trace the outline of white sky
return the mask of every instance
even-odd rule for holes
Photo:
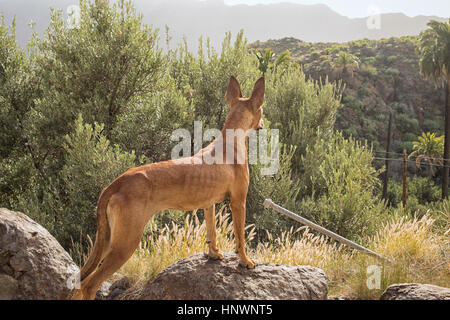
[[[342,15],[347,16],[352,18],[357,17],[366,17],[371,7],[376,6],[382,13],[391,12],[401,12],[409,16],[426,15],[433,15],[441,17],[450,17],[450,0],[224,0],[226,4],[264,4],[284,2],[293,2],[301,4],[315,4],[320,3],[328,5],[332,9]]]

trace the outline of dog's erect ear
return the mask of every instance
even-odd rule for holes
[[[230,79],[225,98],[228,103],[231,107],[231,102],[236,99],[242,98],[242,94],[241,91],[240,86],[237,80],[234,76],[231,76]]]
[[[265,85],[265,81],[264,77],[261,77],[255,84],[251,98],[254,101],[255,105],[256,108],[260,108],[262,105],[264,101]]]

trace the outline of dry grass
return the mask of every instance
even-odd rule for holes
[[[381,230],[377,234],[371,243],[373,249],[392,260],[392,263],[386,265],[383,271],[382,286],[383,289],[393,283],[411,282],[436,284],[442,286],[450,287],[450,243],[448,235],[434,229],[435,220],[428,213],[421,218],[414,217],[409,219],[403,216],[397,216]]]
[[[346,276],[341,278],[335,277],[337,270],[328,266],[323,269],[334,281],[330,289],[335,294],[340,294],[352,299],[378,299],[382,292],[390,285],[396,283],[427,283],[446,287],[450,287],[450,265],[449,254],[450,244],[448,236],[434,229],[434,220],[428,214],[420,218],[410,218],[398,215],[394,217],[372,238],[368,240],[369,248],[387,258],[389,262],[383,262],[362,254],[355,254],[348,260],[343,263],[340,268],[346,270]],[[369,289],[366,283],[368,278],[367,269],[371,265],[378,265],[381,271],[381,284],[380,289]]]
[[[367,241],[370,249],[388,258],[391,263],[385,263],[337,244],[324,237],[313,233],[305,227],[283,233],[280,237],[275,238],[267,231],[268,241],[247,250],[249,255],[257,261],[289,265],[311,265],[323,269],[329,278],[329,295],[341,295],[351,299],[378,299],[386,287],[394,283],[417,282],[450,287],[450,263],[449,256],[450,242],[448,232],[444,229],[435,230],[435,220],[428,214],[420,218],[410,218],[396,214],[378,233]],[[207,252],[205,223],[200,221],[195,213],[186,217],[184,225],[181,227],[173,223],[157,230],[156,224],[150,224],[141,244],[132,257],[121,269],[120,273],[127,275],[136,285],[152,279],[166,267],[180,259],[199,252]],[[218,235],[218,247],[223,251],[234,251],[235,246],[230,215],[223,206],[216,216]],[[371,265],[377,265],[382,269],[380,289],[369,290],[366,284],[368,277],[367,268]],[[253,226],[247,226],[247,242],[251,241],[255,235]]]

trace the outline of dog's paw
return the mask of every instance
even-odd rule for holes
[[[242,267],[246,267],[248,269],[254,269],[256,265],[256,264],[253,259],[248,258],[245,260],[240,259],[239,265]]]
[[[224,257],[222,253],[218,250],[210,250],[208,254],[209,258],[215,260],[222,260]]]

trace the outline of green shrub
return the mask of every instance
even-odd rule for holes
[[[422,209],[432,203],[439,201],[441,197],[441,189],[435,184],[433,180],[427,177],[421,177],[415,176],[413,177],[407,177],[407,208],[410,213],[414,213],[418,210]],[[387,195],[389,204],[395,207],[400,207],[402,204],[402,194],[403,186],[401,181],[390,180],[389,182]]]
[[[369,147],[350,138],[346,140],[339,132],[328,139],[320,139],[315,145],[308,149],[303,159],[306,174],[300,178],[302,185],[300,194],[301,200],[300,211],[309,219],[345,237],[356,240],[373,233],[378,225],[382,221],[386,206],[374,196],[379,188],[378,172],[372,166],[373,155]]]
[[[411,117],[410,112],[406,113],[399,113],[397,112],[394,117],[394,123],[396,128],[403,133],[416,133],[417,136],[419,131],[419,124],[418,120],[414,117]]]
[[[295,152],[295,148],[285,146],[280,149],[279,166],[278,171],[273,175],[262,175],[260,169],[264,167],[260,164],[250,166],[250,184],[247,199],[247,217],[248,223],[254,223],[257,235],[257,240],[263,240],[266,236],[266,231],[279,235],[284,231],[288,230],[294,224],[293,221],[279,215],[272,210],[264,209],[263,205],[264,199],[271,199],[279,205],[291,210],[295,210],[297,197],[300,187],[300,180],[292,179],[292,173],[291,162]]]
[[[386,63],[389,65],[392,65],[397,61],[398,57],[396,56],[390,56],[386,59]]]
[[[367,97],[371,95],[371,93],[369,89],[365,87],[360,87],[358,90],[358,96],[362,98],[365,97]]]
[[[96,225],[96,214],[95,209],[100,192],[117,177],[128,169],[135,166],[137,161],[135,154],[121,151],[118,146],[112,146],[102,133],[104,126],[97,124],[93,126],[84,123],[80,114],[74,125],[76,131],[65,137],[66,141],[63,146],[65,163],[58,176],[52,179],[52,184],[40,188],[34,184],[30,190],[19,197],[19,208],[45,227],[53,234],[64,247],[69,248],[73,239],[81,239],[86,240],[85,236],[88,235],[93,239],[95,235]],[[39,184],[39,179],[34,183]]]
[[[307,146],[312,145],[322,136],[326,136],[332,133],[334,127],[337,111],[340,106],[340,92],[335,84],[330,83],[326,81],[322,84],[306,79],[305,75],[300,69],[290,68],[283,75],[275,74],[267,79],[266,84],[265,108],[264,113],[271,124],[271,128],[280,129],[280,141],[289,146],[295,146],[296,150],[293,159],[293,170],[295,175],[303,170],[302,167],[301,156],[305,154]]]
[[[187,99],[192,108],[193,118],[198,121],[204,121],[206,128],[221,128],[225,120],[229,107],[224,98],[230,76],[234,75],[240,82],[244,96],[250,95],[254,83],[261,75],[258,70],[258,59],[248,51],[246,40],[241,29],[232,42],[232,33],[227,33],[222,45],[222,50],[218,52],[210,46],[209,40],[205,42],[200,38],[198,55],[191,53],[187,48],[187,44],[179,47],[177,51],[169,53],[171,63],[170,72],[178,89],[184,92]]]
[[[0,207],[14,208],[18,195],[29,188],[31,178],[40,163],[40,158],[33,157],[34,151],[29,145],[29,138],[23,124],[26,116],[38,96],[39,88],[35,85],[34,70],[27,55],[16,42],[15,35],[16,28],[14,23],[9,27],[5,26],[4,16],[0,14],[0,137]]]
[[[108,185],[117,177],[130,168],[135,166],[137,161],[136,157],[134,153],[123,152],[117,145],[113,146],[110,143],[102,133],[104,126],[97,124],[93,126],[83,123],[83,119],[80,115],[75,123],[75,131],[66,137],[66,142],[63,146],[65,151],[65,164],[61,171],[61,181],[64,185],[65,197],[64,201],[66,209],[62,218],[67,234],[72,237],[76,236],[81,233],[88,234],[92,237],[95,233],[96,227],[96,220],[95,207],[99,196],[102,189]]]
[[[435,117],[424,119],[422,126],[422,131],[425,132],[435,132],[439,135],[443,134],[444,123],[443,120],[444,120],[442,116],[435,116]],[[412,140],[413,141],[417,139]]]
[[[127,112],[119,116],[113,132],[112,140],[118,143],[123,150],[134,150],[137,156],[144,155],[152,162],[164,161],[170,159],[170,153],[174,143],[171,142],[170,137],[173,131],[179,128],[189,128],[193,126],[193,114],[192,109],[187,100],[174,86],[170,78],[166,79],[166,88],[127,108]]]
[[[384,71],[385,74],[390,76],[393,77],[398,77],[400,73],[400,71],[398,69],[394,68],[389,68]]]
[[[320,53],[319,51],[315,51],[311,53],[311,58],[314,59],[314,60],[319,58],[320,57]]]

